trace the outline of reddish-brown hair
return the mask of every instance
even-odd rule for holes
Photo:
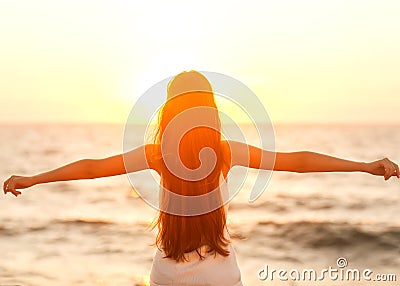
[[[210,123],[205,126],[195,126],[183,135],[179,143],[179,157],[182,163],[186,168],[194,170],[205,162],[199,160],[199,152],[204,148],[211,148],[215,154],[214,161],[214,169],[204,178],[197,180],[187,180],[175,174],[168,168],[160,151],[158,158],[157,168],[161,178],[161,183],[164,188],[173,193],[185,196],[197,196],[206,194],[218,188],[224,162],[222,157],[220,125],[219,115],[211,85],[207,79],[199,72],[191,71],[179,74],[168,84],[167,100],[159,114],[158,127],[155,138],[155,146],[160,146],[174,140],[164,137],[165,130],[174,118],[183,112],[198,107],[206,107],[215,111],[200,114],[208,117],[203,120]],[[185,253],[196,250],[201,260],[203,257],[198,250],[202,245],[206,247],[208,253],[219,254],[225,256],[230,255],[226,247],[230,241],[224,235],[226,223],[226,215],[220,194],[217,199],[219,207],[209,212],[198,215],[180,215],[161,209],[155,224],[158,228],[158,233],[155,244],[164,251],[166,257],[179,261],[185,261]],[[199,203],[211,205],[209,200],[215,200],[215,196],[209,196]],[[175,136],[169,132],[167,136]],[[215,126],[212,129],[206,126]]]

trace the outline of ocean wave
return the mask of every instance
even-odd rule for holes
[[[289,241],[293,241],[306,247],[314,248],[329,247],[336,247],[347,248],[364,245],[373,245],[378,248],[386,250],[400,250],[400,226],[384,226],[376,224],[366,223],[360,223],[356,224],[344,222],[318,221],[313,221],[302,220],[298,221],[286,222],[281,223],[274,221],[259,221],[256,227],[252,229],[250,236],[266,235],[272,238],[281,238]]]
[[[286,203],[282,202],[272,201],[265,201],[261,203],[247,204],[249,203],[238,203],[234,202],[229,204],[229,210],[233,211],[251,209],[263,209],[274,212],[282,212],[287,211],[289,207]]]
[[[232,210],[257,209],[264,209],[270,212],[277,212],[277,213],[290,211],[292,209],[297,209],[300,207],[311,210],[320,210],[336,208],[340,206],[334,199],[322,198],[317,199],[313,198],[288,197],[287,199],[281,199],[266,201],[259,203],[252,204],[244,203],[231,203],[229,207],[231,211]]]
[[[3,222],[0,226],[0,235],[5,236],[13,236],[44,232],[48,231],[53,232],[53,231],[58,232],[58,231],[86,229],[90,232],[119,233],[135,234],[143,232],[143,229],[149,228],[149,222],[122,223],[105,219],[91,218],[61,218],[59,219],[55,219],[45,222],[29,222],[29,223],[18,221],[13,221]]]
[[[56,225],[61,225],[80,226],[89,226],[100,227],[102,226],[107,227],[107,226],[119,228],[120,227],[124,229],[128,228],[131,229],[138,228],[149,227],[149,222],[145,221],[136,221],[133,223],[123,223],[116,221],[98,218],[66,218],[62,219],[56,219],[52,220],[51,224]]]
[[[112,225],[116,224],[115,222],[108,220],[101,219],[81,218],[74,218],[70,219],[56,219],[51,222],[56,224],[75,225],[90,225],[94,226],[107,225]]]
[[[263,209],[273,212],[279,213],[283,212],[296,211],[300,208],[308,210],[330,210],[330,209],[343,211],[362,210],[371,208],[372,202],[368,200],[360,201],[359,199],[351,200],[345,200],[338,198],[314,194],[310,195],[295,196],[284,194],[278,194],[277,196],[266,201],[256,202],[252,204],[245,202],[232,202],[229,206],[230,210]],[[375,200],[373,205],[378,205],[392,207],[397,203],[392,200],[386,199],[380,199],[379,201]]]

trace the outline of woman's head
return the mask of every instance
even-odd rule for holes
[[[175,76],[169,83],[167,89],[167,101],[175,96],[189,92],[198,91],[203,91],[212,93],[212,88],[210,83],[204,75],[196,71],[192,70],[188,72],[185,71]]]
[[[229,253],[223,248],[228,244],[223,235],[226,219],[221,196],[219,192],[219,185],[223,161],[221,147],[220,121],[211,84],[204,75],[196,71],[191,71],[178,74],[169,82],[167,90],[167,100],[160,112],[158,128],[154,143],[160,147],[160,159],[158,164],[163,188],[167,190],[162,193],[160,203],[161,209],[157,223],[159,230],[156,243],[165,251],[166,256],[179,261],[184,260],[184,253],[194,250],[203,245],[208,245],[210,252],[226,255]],[[213,196],[201,196],[205,198],[197,201],[196,206],[192,205],[185,200],[177,202],[170,194],[177,194],[181,196],[198,196],[210,193],[216,190]],[[209,207],[213,205],[218,206],[205,211],[193,214],[193,208]]]

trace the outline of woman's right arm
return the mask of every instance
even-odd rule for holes
[[[22,193],[16,189],[24,189],[34,185],[52,182],[99,178],[119,175],[142,170],[149,168],[148,160],[152,155],[153,149],[153,145],[149,144],[137,148],[128,152],[101,159],[82,159],[46,172],[31,176],[17,176],[13,175],[4,182],[3,187],[4,193],[10,192],[16,196]]]
[[[52,170],[35,175],[31,176],[24,176],[12,175],[4,182],[3,187],[4,193],[10,192],[16,196],[22,193],[16,189],[24,189],[38,184],[42,184],[52,182],[73,180],[88,179],[93,177],[91,170],[93,167],[93,159],[82,159],[77,161],[76,161]]]

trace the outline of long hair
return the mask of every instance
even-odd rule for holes
[[[156,222],[158,233],[156,240],[157,247],[163,250],[166,257],[173,259],[178,262],[186,260],[185,253],[196,250],[201,260],[204,256],[197,250],[201,247],[206,247],[206,252],[226,256],[230,254],[226,247],[230,241],[224,236],[226,221],[226,215],[219,190],[219,186],[223,163],[221,144],[220,121],[211,84],[201,73],[194,71],[180,73],[170,81],[167,91],[167,100],[159,113],[158,126],[154,140],[155,146],[164,146],[168,150],[176,150],[173,155],[179,159],[175,165],[168,164],[167,160],[170,153],[159,150],[159,159],[157,164],[161,178],[162,189],[168,190],[162,197],[160,203],[164,206],[160,210]],[[198,215],[187,215],[177,214],[172,211],[178,207],[181,212],[190,212],[194,205],[175,201],[168,193],[183,196],[196,196],[208,194],[216,189],[218,196],[207,196],[197,203],[206,207],[216,205],[218,206]],[[189,177],[194,170],[200,170],[201,166],[210,169],[200,177]],[[214,152],[214,156],[200,156],[204,148]],[[196,122],[200,123],[197,127]]]

